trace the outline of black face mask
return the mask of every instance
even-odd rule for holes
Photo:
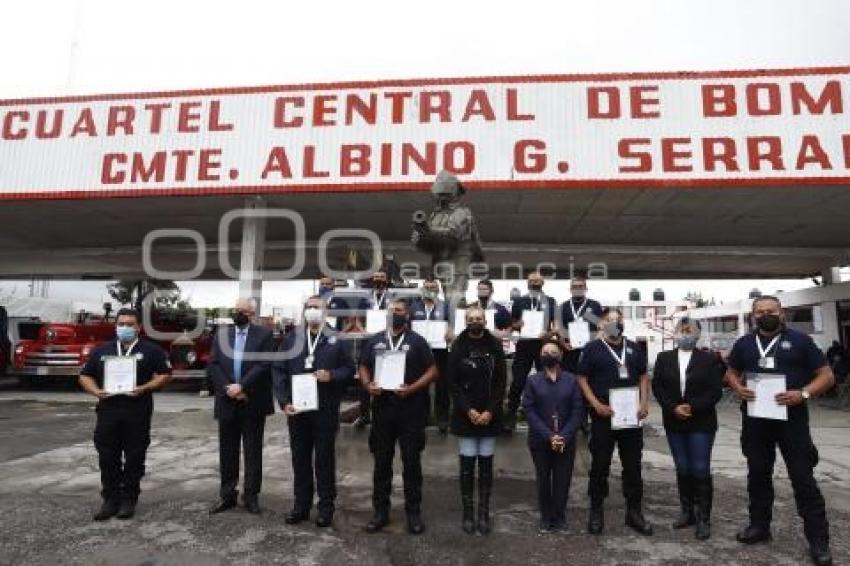
[[[546,368],[552,368],[558,365],[561,361],[559,356],[549,355],[550,354],[545,354],[540,357],[541,364]]]
[[[235,325],[239,327],[243,327],[249,324],[250,320],[248,316],[244,312],[238,311],[234,313],[232,317]]]
[[[484,325],[479,323],[471,323],[466,327],[469,333],[474,336],[479,336],[483,333]]]
[[[528,287],[529,291],[536,292],[538,292],[542,290],[542,284],[529,284]]]
[[[376,289],[383,289],[386,287],[387,283],[386,281],[374,281],[372,286]]]
[[[624,325],[622,322],[618,322],[612,327],[611,323],[609,322],[603,325],[603,331],[607,337],[613,339],[623,335],[624,329]],[[612,331],[616,328],[616,333]]]
[[[407,315],[403,314],[393,313],[392,316],[392,326],[395,330],[403,327],[407,324],[408,320]]]
[[[772,314],[764,314],[756,319],[756,324],[759,330],[769,333],[773,333],[781,327],[782,323],[781,319],[778,315]]]

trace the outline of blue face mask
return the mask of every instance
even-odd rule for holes
[[[677,344],[680,349],[685,350],[692,350],[696,347],[697,341],[697,337],[690,335],[681,335],[677,337]]]
[[[118,339],[122,342],[129,342],[133,341],[137,337],[137,333],[135,328],[130,326],[116,326],[116,332]]]

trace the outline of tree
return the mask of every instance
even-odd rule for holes
[[[157,310],[170,310],[176,308],[180,302],[180,289],[174,281],[157,279],[124,279],[107,285],[108,294],[117,302],[122,305],[130,305],[140,313],[145,299],[156,291],[160,292],[153,302],[153,307]]]
[[[694,304],[695,308],[700,308],[708,306],[710,304],[703,297],[701,292],[695,291],[689,291],[684,298],[684,300],[693,304]]]

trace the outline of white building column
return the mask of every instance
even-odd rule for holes
[[[840,267],[834,266],[830,266],[825,268],[821,272],[823,286],[832,285],[840,282]]]
[[[266,217],[250,216],[246,214],[243,218],[241,250],[240,257],[239,297],[253,297],[257,302],[257,316],[261,313],[262,291],[262,275],[266,234]],[[266,208],[265,200],[258,196],[252,196],[245,199],[244,208],[249,211],[253,210],[262,213]]]

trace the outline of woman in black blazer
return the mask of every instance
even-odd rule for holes
[[[722,396],[722,381],[725,371],[723,363],[715,353],[696,349],[701,330],[699,321],[683,317],[676,326],[676,349],[659,353],[654,367],[653,392],[662,409],[663,423],[675,464],[682,513],[673,526],[677,530],[696,523],[696,538],[704,540],[710,537],[710,517],[713,495],[713,486],[710,471],[711,454],[717,426],[716,405]]]

